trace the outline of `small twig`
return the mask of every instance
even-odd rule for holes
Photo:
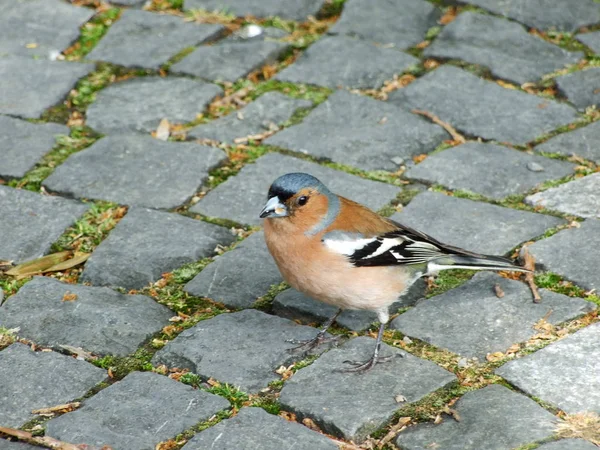
[[[425,116],[435,123],[442,127],[452,136],[453,140],[461,144],[466,142],[466,139],[461,134],[457,132],[455,128],[448,123],[443,121],[435,115],[427,111],[421,110],[415,110],[417,109],[411,111],[412,113]]]
[[[90,447],[84,444],[80,445],[76,445],[61,441],[48,436],[34,436],[28,432],[16,429],[4,427],[0,427],[0,433],[17,439],[24,442],[56,450],[83,450]],[[109,447],[105,446],[102,450],[113,450]]]
[[[411,417],[401,417],[398,423],[391,427],[389,431],[377,444],[377,449],[381,449],[399,433],[404,428],[412,421]]]
[[[528,284],[533,296],[533,303],[541,303],[542,299],[540,295],[537,287],[534,280],[535,258],[529,253],[527,245],[523,245],[523,250],[524,268],[531,271],[525,274],[525,279]]]
[[[51,415],[58,412],[69,412],[74,410],[80,407],[81,403],[79,402],[71,402],[73,403],[62,404],[51,407],[38,409],[32,411],[32,414],[45,415]]]
[[[245,144],[249,142],[250,140],[255,141],[261,141],[272,135],[280,129],[278,128],[276,129],[267,131],[263,133],[259,134],[251,135],[234,139],[234,144]]]

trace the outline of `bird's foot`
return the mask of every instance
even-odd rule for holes
[[[302,350],[305,352],[308,352],[314,349],[323,343],[332,342],[337,342],[340,337],[336,336],[326,337],[324,333],[318,333],[313,339],[307,340],[300,340],[292,339],[286,340],[286,342],[298,345],[287,350],[291,352]]]
[[[376,365],[380,363],[388,362],[392,360],[393,356],[388,356],[384,357],[375,355],[366,361],[353,361],[347,360],[342,362],[345,364],[349,364],[355,367],[340,369],[341,372],[356,373],[365,372],[371,370]]]

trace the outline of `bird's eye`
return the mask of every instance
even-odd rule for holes
[[[300,206],[302,206],[306,204],[308,200],[308,197],[306,196],[302,196],[297,199],[297,204]]]

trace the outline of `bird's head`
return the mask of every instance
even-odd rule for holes
[[[323,220],[328,221],[328,216],[333,214],[337,215],[339,208],[339,199],[326,186],[313,176],[305,173],[289,173],[278,178],[274,181],[269,189],[267,202],[260,214],[260,218],[284,218],[305,220],[309,224],[316,225]]]

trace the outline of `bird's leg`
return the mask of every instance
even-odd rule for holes
[[[391,361],[392,357],[391,356],[383,357],[379,356],[384,331],[389,318],[387,310],[378,312],[380,323],[380,327],[378,333],[374,352],[371,358],[363,362],[347,360],[343,362],[353,365],[354,367],[340,370],[344,372],[362,372],[370,370],[378,363]]]
[[[336,313],[323,324],[321,328],[317,334],[313,339],[307,340],[296,340],[292,339],[286,341],[299,345],[290,349],[290,351],[301,349],[305,349],[305,351],[309,351],[313,349],[322,343],[332,340],[338,339],[334,337],[330,338],[326,338],[325,335],[329,327],[332,325],[343,310],[340,308]]]

